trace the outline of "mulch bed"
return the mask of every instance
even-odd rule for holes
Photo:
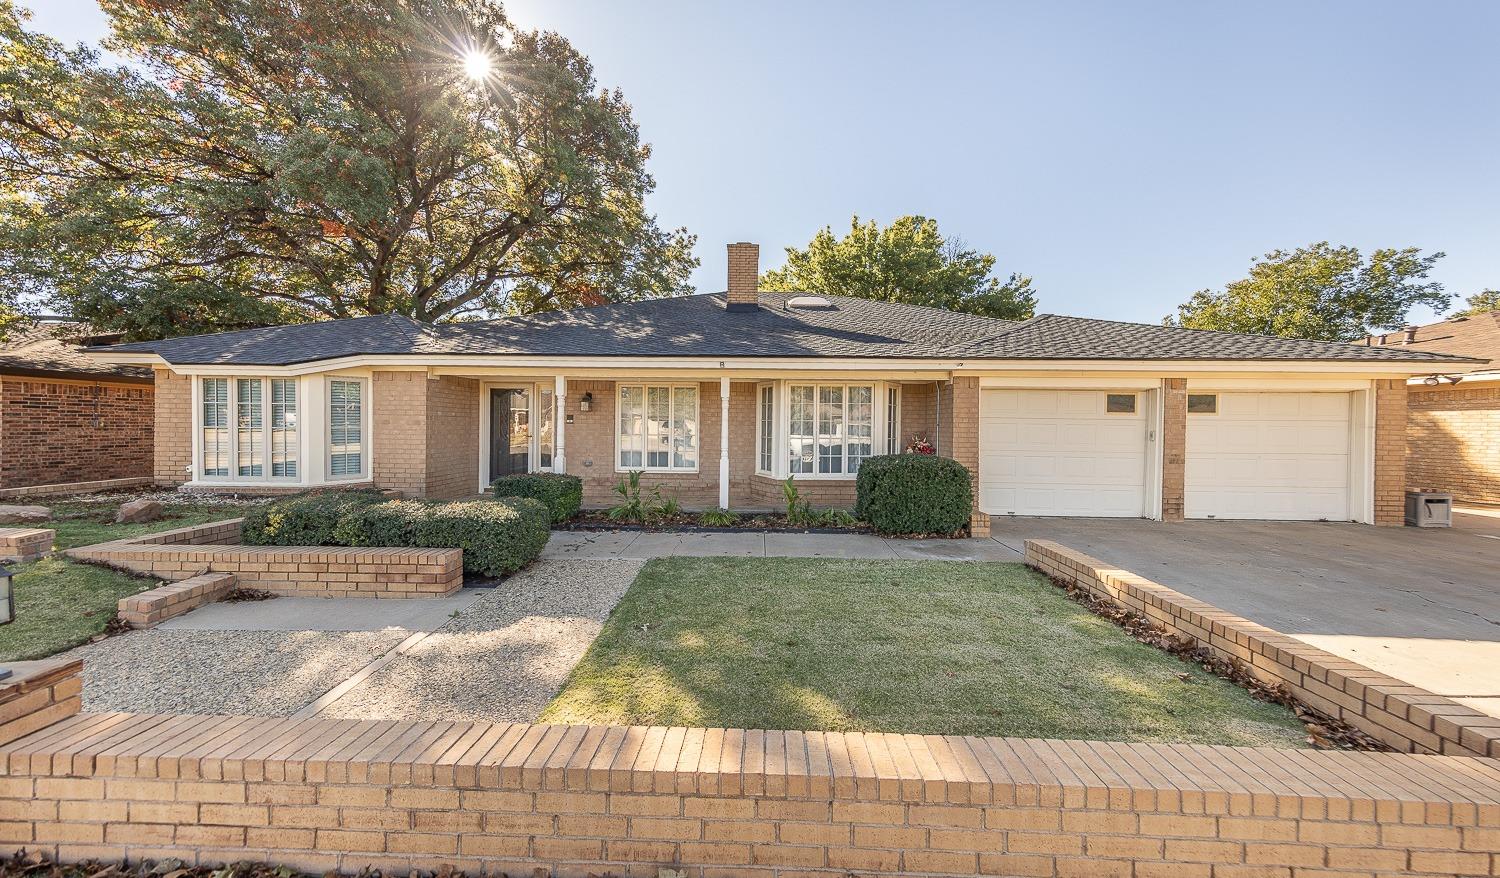
[[[1113,622],[1138,641],[1165,651],[1245,688],[1254,698],[1286,707],[1302,721],[1308,732],[1307,742],[1318,749],[1396,752],[1394,748],[1350,725],[1313,709],[1296,698],[1285,684],[1269,685],[1252,674],[1243,662],[1236,658],[1223,659],[1192,637],[1170,633],[1161,625],[1140,612],[1122,607],[1062,579],[1049,577],[1055,585],[1064,590],[1069,597],[1095,614]]]
[[[822,534],[859,533],[874,533],[873,528],[863,522],[848,526],[799,527],[788,524],[786,516],[780,513],[767,513],[742,516],[739,524],[730,526],[709,526],[700,524],[698,515],[685,513],[664,517],[648,525],[623,522],[611,519],[604,510],[585,510],[566,523],[554,527],[555,530],[596,532],[601,531],[695,532],[714,533],[780,532]]]
[[[307,873],[291,867],[256,861],[243,861],[219,867],[189,866],[177,859],[141,860],[134,862],[87,860],[69,864],[55,863],[40,853],[23,850],[8,858],[0,859],[0,878],[314,878],[314,873]],[[378,869],[366,867],[353,874],[356,878],[467,878],[467,873],[444,863],[435,870],[403,870],[387,874]],[[523,873],[490,873],[501,878],[548,878],[550,871],[542,867]],[[658,870],[658,878],[685,878],[685,872],[663,868]],[[616,872],[590,873],[590,878],[619,878]],[[322,878],[332,878],[340,873],[328,872]]]

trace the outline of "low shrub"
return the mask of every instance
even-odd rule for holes
[[[427,548],[462,548],[465,571],[490,576],[497,576],[514,572],[539,556],[550,537],[551,512],[543,502],[529,497],[507,497],[488,500],[428,504],[412,525],[412,545]]]
[[[717,507],[704,510],[699,517],[699,522],[702,526],[711,527],[731,527],[739,525],[741,521],[740,515],[732,511]]]
[[[325,490],[300,493],[248,509],[242,531],[242,542],[251,545],[338,545],[335,531],[341,519],[353,511],[386,501],[383,493],[373,489],[355,490]]]
[[[550,536],[551,513],[542,501],[530,498],[507,497],[498,499],[454,502],[389,501],[352,510],[339,521],[335,531],[339,545],[435,548],[462,548],[465,571],[493,577],[513,572],[538,557]]]
[[[394,500],[349,510],[338,522],[334,530],[334,539],[338,545],[358,547],[398,547],[414,545],[415,525],[425,514],[428,504],[422,501]]]
[[[583,485],[580,477],[556,473],[529,473],[504,476],[494,481],[492,488],[495,497],[529,497],[543,502],[550,510],[552,524],[565,523],[581,510]]]
[[[953,459],[919,454],[900,454],[872,457],[862,462],[856,478],[857,500],[855,514],[880,532],[890,534],[953,534],[963,529],[970,521],[972,492],[969,470]]]

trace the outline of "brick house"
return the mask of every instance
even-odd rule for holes
[[[1413,378],[1408,385],[1407,486],[1450,492],[1461,502],[1500,505],[1500,369],[1493,363],[1454,364],[1435,373]],[[1436,352],[1500,361],[1500,311],[1467,316],[1366,339],[1369,346]]]
[[[11,332],[0,348],[0,490],[132,478],[150,478],[153,474],[153,437],[155,414],[152,370],[146,366],[104,363],[83,353],[83,345],[111,340],[106,336],[93,335],[82,323],[41,321]]]
[[[986,533],[991,514],[1340,520],[1399,525],[1403,516],[1407,379],[1468,362],[1432,352],[1249,336],[1048,315],[1015,322],[859,299],[757,291],[758,246],[730,244],[728,291],[470,323],[427,325],[399,316],[380,316],[106,347],[90,351],[102,361],[153,367],[157,377],[156,475],[160,483],[268,492],[367,483],[422,497],[474,496],[497,475],[519,471],[564,471],[583,478],[587,504],[609,505],[612,487],[631,470],[691,507],[774,508],[789,476],[818,504],[851,504],[859,462],[925,438],[975,473],[974,531]]]

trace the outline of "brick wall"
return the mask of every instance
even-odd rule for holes
[[[1182,521],[1185,515],[1185,469],[1187,418],[1186,413],[1186,378],[1168,378],[1163,381],[1162,404],[1163,408],[1162,447],[1162,520],[1167,521]]]
[[[243,546],[226,542],[239,536],[242,519],[232,519],[66,550],[69,557],[176,582],[210,573],[235,573],[240,585],[288,595],[334,597],[423,598],[450,595],[463,586],[462,549],[402,548],[348,548],[305,546]]]
[[[0,851],[25,847],[65,861],[176,857],[193,866],[261,859],[316,873],[437,871],[446,863],[473,874],[652,875],[669,868],[692,878],[723,876],[897,875],[1120,876],[1139,878],[1365,878],[1401,875],[1492,874],[1500,843],[1500,777],[1491,764],[1443,757],[1173,745],[915,735],[686,729],[83,714],[0,748]]]
[[[900,432],[897,437],[901,447],[895,450],[903,450],[916,436],[935,442],[937,432],[935,401],[937,397],[935,382],[906,383],[901,386]]]
[[[1405,510],[1408,398],[1407,385],[1403,379],[1375,380],[1376,411],[1375,416],[1374,524],[1384,526],[1404,526]]]
[[[0,744],[8,744],[77,714],[81,708],[81,680],[82,662],[77,660],[47,659],[43,661],[12,663],[12,676],[0,682]],[[0,810],[0,827],[5,827],[9,812]]]
[[[427,382],[426,403],[426,431],[425,496],[431,498],[472,497],[479,491],[480,439],[480,382],[476,379],[445,377]]]
[[[220,599],[234,588],[237,581],[236,575],[228,573],[208,573],[165,584],[138,594],[121,598],[118,603],[117,614],[122,621],[137,629],[152,627],[159,623]]]
[[[1409,406],[1406,439],[1406,484],[1409,489],[1428,488],[1452,493],[1458,501],[1500,505],[1500,385],[1474,385],[1435,389],[1414,386],[1408,389]]]
[[[5,375],[0,381],[0,487],[4,488],[148,476],[153,470],[154,393],[150,384],[90,382]]]
[[[981,395],[978,377],[962,376],[952,380],[951,403],[947,418],[951,431],[950,443],[946,451],[940,450],[968,468],[971,475],[972,504],[970,528],[973,536],[982,537],[989,535],[989,516],[979,510],[979,419]]]
[[[189,480],[192,461],[192,413],[191,378],[173,373],[165,369],[154,369],[154,475],[159,485],[179,485]]]
[[[565,426],[567,472],[584,480],[584,505],[605,508],[619,502],[613,488],[625,475],[615,471],[616,389],[615,382],[572,380],[568,387],[568,413],[574,415],[574,423]],[[698,473],[646,473],[642,478],[642,486],[659,486],[664,496],[675,497],[688,509],[702,509],[719,505],[719,484],[721,400],[718,381],[699,383],[700,456]],[[730,399],[730,507],[764,506],[764,497],[751,488],[755,463],[756,409],[756,383],[732,381]],[[586,393],[592,393],[593,401],[590,412],[579,411],[578,400]]]
[[[1500,757],[1500,719],[1335,655],[1087,555],[1049,541],[1026,540],[1026,562],[1048,576],[1148,616],[1172,634],[1190,638],[1225,659],[1241,662],[1251,673],[1271,685],[1283,685],[1303,703],[1362,730],[1397,750],[1471,757]]]
[[[427,488],[428,398],[429,382],[424,372],[400,371],[377,371],[372,373],[373,464],[371,473],[374,484],[381,488],[398,491],[409,497],[423,497]]]

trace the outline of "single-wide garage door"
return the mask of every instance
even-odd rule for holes
[[[1190,518],[1292,520],[1349,520],[1349,486],[1351,394],[1345,393],[1288,393],[1268,392],[1200,393],[1188,392],[1185,515]]]
[[[1006,515],[1142,517],[1145,513],[1147,395],[1143,392],[1010,389],[982,390],[980,437],[980,509],[989,514]]]

